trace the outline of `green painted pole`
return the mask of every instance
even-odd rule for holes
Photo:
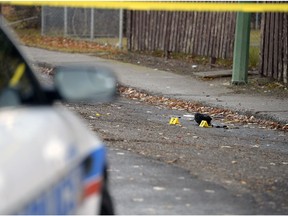
[[[235,40],[234,46],[233,65],[232,80],[232,84],[247,84],[248,82],[248,74],[249,54],[250,32],[250,19],[251,15],[250,13],[238,12],[237,15],[236,25]]]

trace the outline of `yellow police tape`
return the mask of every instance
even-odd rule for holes
[[[223,12],[227,11],[236,12],[288,12],[288,3],[242,3],[237,2],[225,3],[220,2],[208,3],[204,2],[198,3],[200,2],[164,1],[166,2],[160,1],[75,1],[71,0],[61,1],[44,1],[40,0],[36,1],[31,1],[23,0],[21,1],[0,1],[0,2],[4,2],[7,4],[21,5],[32,6],[56,6],[63,7],[61,6],[76,7],[85,7],[105,9],[117,9],[140,10],[154,10],[177,11],[207,11],[211,12],[214,11]]]

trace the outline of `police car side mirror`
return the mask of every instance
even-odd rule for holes
[[[115,75],[111,71],[106,68],[101,67],[81,66],[67,66],[63,67],[57,67],[55,70],[54,81],[55,87],[60,97],[66,101],[73,102],[109,102],[115,99],[117,94],[117,90],[116,88],[117,84],[117,80]]]

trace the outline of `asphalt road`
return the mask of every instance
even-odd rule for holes
[[[133,153],[130,148],[129,151],[122,148],[113,147],[113,144],[107,147],[109,166],[108,172],[109,174],[110,192],[112,196],[116,214],[125,215],[156,215],[185,214],[189,215],[194,214],[255,214],[253,198],[247,194],[243,195],[235,195],[220,185],[215,184],[208,181],[202,180],[190,174],[187,170],[167,164],[145,156]],[[102,123],[96,126],[91,124],[97,117],[101,118],[106,110],[107,105],[98,106],[85,104],[65,104],[68,108],[79,113],[87,122],[91,123],[87,125],[92,130],[100,132],[99,135],[105,140],[107,144],[117,141],[118,138],[113,136],[105,136],[105,127]],[[43,85],[49,86],[53,84],[51,77],[46,74],[47,69],[42,68],[42,72],[36,66],[38,78]],[[122,112],[121,107],[129,105],[129,101],[124,99],[112,104],[108,105],[110,107],[116,107],[117,112]],[[124,115],[121,120],[129,122],[133,124],[129,119],[130,117]],[[136,134],[124,132],[128,138]],[[119,115],[119,113],[112,112],[111,115]],[[134,140],[133,144],[138,145],[138,141]],[[118,121],[112,123],[117,123],[116,128],[119,128]],[[101,115],[96,111],[101,109]],[[86,114],[91,111],[91,115]],[[142,122],[142,127],[146,123]],[[120,138],[119,140],[125,141]]]
[[[193,121],[184,118],[186,111],[174,110],[159,106],[150,105],[137,101],[122,98],[115,103],[102,105],[76,104],[67,104],[68,108],[77,112],[88,121],[88,127],[92,130],[97,132],[106,143],[109,149],[111,184],[112,193],[116,204],[116,210],[118,214],[288,214],[287,206],[288,190],[287,179],[288,175],[287,146],[287,138],[284,132],[260,128],[256,125],[228,125],[231,129],[215,128],[201,128]],[[182,126],[168,125],[171,116],[183,116],[180,120]],[[217,124],[221,124],[221,120],[213,120]]]
[[[96,132],[107,143],[110,166],[109,170],[111,191],[115,204],[116,214],[126,215],[153,214],[167,215],[174,214],[287,214],[288,189],[286,180],[288,176],[287,143],[287,138],[284,132],[265,129],[255,125],[233,125],[228,123],[229,129],[215,128],[199,128],[196,123],[189,118],[185,118],[187,111],[172,110],[160,105],[150,105],[136,100],[120,99],[111,104],[96,105],[90,104],[64,104],[71,110],[79,114],[87,123],[87,127]],[[39,77],[44,84],[51,84],[51,77],[40,72]],[[176,116],[180,117],[181,126],[169,125],[170,118]],[[212,123],[222,125],[221,118]]]
[[[109,148],[109,156],[111,168],[109,170],[111,178],[111,191],[115,201],[116,214],[127,215],[170,215],[213,214],[256,214],[255,205],[252,197],[248,195],[242,196],[237,196],[221,186],[207,181],[204,181],[192,175],[186,170],[135,154],[129,151],[115,148]]]
[[[98,134],[107,143],[110,166],[109,170],[111,185],[111,192],[114,198],[117,214],[288,214],[288,186],[287,182],[288,172],[287,145],[288,141],[285,132],[270,130],[254,125],[228,125],[230,129],[206,128],[199,128],[194,122],[184,118],[186,111],[168,109],[163,106],[150,105],[137,101],[120,98],[116,103],[102,105],[84,104],[64,104],[71,110],[75,111],[87,121],[87,126]],[[169,125],[169,119],[173,116],[181,116],[181,126]],[[221,124],[221,120],[214,120],[216,124]],[[41,79],[47,79],[42,73]]]

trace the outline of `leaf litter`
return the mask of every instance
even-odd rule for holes
[[[134,100],[140,101],[159,106],[166,107],[176,110],[184,110],[190,113],[194,113],[197,112],[207,114],[216,119],[221,119],[227,124],[232,124],[236,123],[248,125],[257,125],[261,128],[264,128],[283,131],[288,132],[288,126],[271,120],[260,119],[252,115],[240,114],[234,111],[227,109],[205,106],[198,102],[194,102],[173,98],[163,97],[165,96],[152,95],[147,92],[138,90],[134,88],[119,85],[118,90],[121,96]]]

